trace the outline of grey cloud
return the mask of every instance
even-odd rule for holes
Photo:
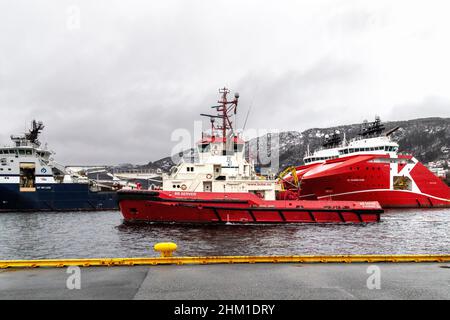
[[[422,101],[406,103],[399,105],[394,106],[390,112],[386,116],[391,120],[408,120],[413,118],[430,117],[448,117],[450,114],[450,100],[448,97],[434,96],[426,96]]]
[[[252,117],[250,121],[253,126],[271,129],[292,130],[303,130],[310,126],[315,126],[319,124],[331,125],[338,121],[349,121],[344,119],[345,109],[352,106],[346,106],[344,101],[340,101],[339,91],[344,90],[347,85],[364,77],[364,71],[362,66],[347,62],[340,62],[327,58],[319,61],[308,69],[302,71],[296,70],[290,70],[280,75],[266,74],[247,76],[239,82],[238,87],[247,89],[250,78],[257,78],[258,82],[254,88],[250,88],[249,94],[254,97],[254,103]],[[330,95],[332,100],[330,105]]]
[[[225,85],[241,94],[237,126],[242,126],[248,109],[252,106],[247,128],[294,130],[357,122],[378,112],[388,120],[397,116],[397,105],[408,106],[411,99],[408,95],[402,98],[403,104],[388,96],[381,96],[383,83],[373,74],[380,64],[361,43],[375,31],[389,37],[384,27],[390,23],[389,17],[401,14],[387,5],[378,7],[361,2],[291,1],[281,5],[275,1],[269,1],[262,7],[258,1],[153,1],[148,3],[112,1],[16,1],[0,3],[0,108],[2,112],[0,136],[0,144],[8,144],[9,134],[23,132],[26,124],[33,118],[42,119],[47,126],[42,137],[57,154],[56,159],[63,163],[115,164],[125,162],[144,163],[169,155],[176,142],[170,141],[170,134],[177,128],[192,129],[201,112],[208,112],[218,97],[217,89]],[[404,113],[405,118],[427,115],[449,115],[446,103],[431,103],[436,109],[415,107]],[[72,5],[80,7],[81,29],[73,30],[66,28],[67,8]],[[411,101],[413,105],[430,94],[424,91]],[[381,99],[375,111],[373,100]],[[440,61],[443,68],[448,61]]]

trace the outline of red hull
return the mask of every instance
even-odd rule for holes
[[[298,177],[301,182],[300,199],[336,200],[357,201],[378,201],[383,208],[395,208],[450,207],[450,188],[418,161],[414,163],[411,156],[399,156],[399,158],[391,158],[386,155],[359,155],[330,160],[323,163],[298,167],[297,172]],[[394,187],[395,179],[406,179],[410,186],[404,189]],[[389,161],[397,161],[402,158],[407,164],[394,164]],[[291,196],[297,197],[297,192],[292,191]],[[289,192],[283,196],[288,196]]]
[[[406,191],[394,190],[372,190],[369,192],[360,192],[349,195],[337,195],[329,197],[327,196],[321,197],[321,199],[338,200],[348,200],[350,199],[354,201],[371,201],[375,199],[378,201],[383,208],[443,208],[450,207],[449,202],[438,199],[425,195]]]
[[[204,192],[198,193],[159,191],[120,191],[118,195],[120,209],[126,221],[170,222],[187,223],[314,223],[359,223],[378,222],[383,211],[377,202],[323,201],[291,201],[287,200],[265,201],[250,193],[212,193]]]

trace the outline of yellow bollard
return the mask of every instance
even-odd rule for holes
[[[177,249],[177,245],[174,243],[170,242],[167,242],[163,243],[158,243],[154,245],[154,250],[160,253],[162,257],[172,257],[173,252]]]

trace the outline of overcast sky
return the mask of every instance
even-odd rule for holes
[[[171,141],[171,133],[178,128],[193,130],[193,123],[201,112],[208,112],[218,97],[217,89],[224,85],[241,94],[238,127],[243,124],[247,111],[251,107],[247,128],[298,130],[359,122],[378,113],[384,121],[433,116],[450,117],[450,25],[448,1],[375,1],[371,0],[339,1],[270,1],[250,0],[205,1],[201,0],[103,1],[43,1],[0,0],[0,145],[9,144],[9,134],[23,132],[32,119],[42,120],[47,125],[42,138],[56,154],[55,159],[65,164],[90,164],[145,163],[169,155],[175,142]]]

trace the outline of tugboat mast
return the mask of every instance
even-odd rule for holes
[[[215,108],[217,112],[217,115],[201,114],[201,116],[209,117],[211,121],[211,133],[214,137],[214,130],[221,130],[222,132],[223,141],[226,142],[227,136],[227,130],[234,132],[231,119],[231,113],[235,114],[237,113],[237,109],[239,94],[235,93],[233,100],[229,101],[228,100],[227,96],[231,91],[225,87],[218,90],[221,95],[221,100],[218,100],[219,105],[213,106],[210,108]],[[214,124],[215,117],[222,120],[222,124],[216,127]]]

